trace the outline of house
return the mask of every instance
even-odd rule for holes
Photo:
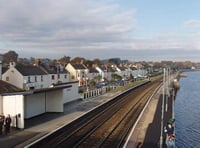
[[[48,69],[44,67],[36,65],[17,65],[13,62],[11,62],[10,65],[9,69],[5,72],[4,72],[1,79],[17,87],[25,90],[36,89],[47,88],[51,86],[53,84],[60,83],[64,83],[69,82],[69,75],[67,72],[64,68],[65,67],[61,68]]]
[[[10,66],[8,70],[2,75],[2,80],[7,82],[13,85],[14,85],[19,88],[26,90],[33,89],[37,89],[41,88],[48,87],[47,84],[48,86],[47,82],[49,81],[47,73],[40,69],[39,67],[31,65],[17,65],[13,62],[10,62]]]
[[[130,70],[127,68],[123,66],[117,67],[118,66],[115,67],[117,71],[116,73],[121,76],[123,80],[128,80],[130,77]]]
[[[68,72],[62,64],[58,63],[55,65],[50,65],[44,64],[40,64],[39,67],[47,73],[49,77],[50,81],[48,82],[52,83],[48,85],[52,85],[61,83],[65,83],[70,82],[69,72]]]
[[[77,81],[79,82],[79,86],[87,85],[87,82],[89,78],[88,77],[89,70],[88,69],[84,64],[74,64],[68,63],[66,67],[65,68],[70,74],[70,81]]]
[[[117,73],[117,71],[114,67],[108,66],[103,66],[105,65],[98,67],[95,68],[99,71],[99,72],[102,77],[102,80],[100,81],[107,81],[105,80],[110,81],[112,80],[112,74]]]
[[[135,79],[139,78],[143,78],[148,74],[147,70],[146,70],[142,68],[137,68],[134,66],[128,68],[131,70],[131,74],[133,75]]]
[[[88,71],[89,71],[88,75],[87,75],[89,80],[96,79],[94,80],[98,81],[98,76],[101,76],[99,72],[98,72],[96,68],[92,67],[88,67]]]

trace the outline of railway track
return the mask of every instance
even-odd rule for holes
[[[128,90],[127,92],[120,95],[110,101],[86,114],[80,118],[76,120],[62,128],[29,146],[30,147],[73,147],[116,147],[122,147],[125,141],[130,130],[133,126],[146,103],[150,97],[157,88],[160,85],[161,81],[156,81],[152,82],[147,82],[140,86],[138,86],[133,89]]]

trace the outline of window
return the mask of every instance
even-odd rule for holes
[[[57,78],[60,79],[60,74],[59,75],[58,73]]]
[[[65,75],[64,78],[67,79],[67,75]]]
[[[52,80],[56,79],[55,78],[54,74],[53,76],[52,74]]]
[[[35,76],[35,82],[37,82],[37,76]]]
[[[85,73],[83,71],[82,73],[82,77],[84,78],[85,77]]]
[[[28,82],[30,82],[30,76],[28,76]]]
[[[7,81],[9,81],[9,77],[7,75],[6,80]]]
[[[41,75],[41,82],[43,82],[43,75]]]

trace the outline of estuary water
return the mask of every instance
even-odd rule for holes
[[[180,88],[177,94],[175,101],[175,109],[176,129],[175,131],[176,135],[176,147],[179,148],[200,148],[200,71],[197,71],[193,72],[186,72],[187,77],[181,78],[180,81]]]

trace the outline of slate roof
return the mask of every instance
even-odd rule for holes
[[[130,67],[131,70],[137,70],[137,68],[135,67]]]
[[[45,71],[49,74],[58,74],[56,73],[65,74],[69,72],[63,67],[64,68],[60,68],[54,65],[47,66],[45,65],[41,65],[41,68],[45,70],[43,71]]]
[[[125,71],[127,68],[125,67],[118,67],[121,71]]]
[[[97,68],[91,67],[88,68],[90,73],[100,73],[95,69]]]
[[[46,75],[47,73],[40,68],[36,66],[28,65],[18,65],[15,67],[23,76],[36,75]]]
[[[79,69],[83,69],[81,70],[86,69],[88,69],[82,64],[73,64],[71,65],[75,68],[74,69],[78,70]]]
[[[24,91],[22,89],[18,88],[15,86],[8,83],[4,81],[0,80],[0,94],[7,93],[17,92]]]

